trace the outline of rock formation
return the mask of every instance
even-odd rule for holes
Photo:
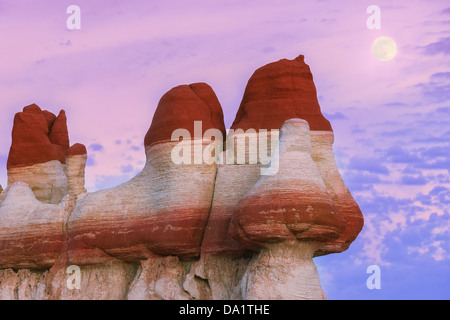
[[[322,115],[318,101],[316,89],[309,66],[303,61],[305,56],[301,55],[295,59],[291,60],[284,59],[264,66],[255,71],[248,83],[238,112],[231,128],[248,130],[248,128],[263,129],[279,129],[286,120],[293,118],[299,118],[308,122],[310,130],[308,141],[303,143],[310,145],[310,154],[333,202],[345,222],[345,230],[338,239],[319,249],[315,255],[319,255],[345,251],[359,233],[363,225],[363,218],[360,210],[341,178],[335,161],[332,146],[335,138],[329,121]]]
[[[37,199],[43,202],[56,204],[60,202],[67,193],[69,188],[67,178],[67,159],[69,147],[69,139],[67,127],[67,119],[64,110],[61,110],[58,116],[48,111],[40,109],[36,104],[32,104],[23,108],[23,111],[15,115],[12,133],[12,142],[7,163],[8,177],[8,186],[19,181],[27,183],[33,191]],[[84,176],[84,167],[78,171]]]
[[[280,129],[282,125],[287,119],[298,118],[306,120],[309,124],[311,131],[332,131],[331,126],[328,120],[322,115],[318,101],[316,89],[309,66],[304,61],[304,56],[302,54],[293,60],[283,59],[276,62],[270,63],[256,70],[249,80],[245,90],[243,98],[235,119],[232,125],[231,129],[241,128],[245,130],[252,128],[256,130],[265,129]]]
[[[131,180],[114,188],[88,193],[84,186],[84,169],[87,157],[86,148],[80,144],[70,145],[65,112],[61,111],[57,116],[34,105],[28,106],[15,115],[8,166],[8,187],[0,193],[0,299],[320,299],[324,296],[312,257],[346,250],[361,230],[363,222],[362,214],[338,173],[332,149],[334,138],[331,126],[321,113],[311,72],[301,56],[293,60],[281,60],[258,69],[249,80],[235,120],[227,137],[220,103],[211,87],[204,83],[181,85],[170,90],[161,98],[144,142],[147,161],[142,171]],[[77,266],[80,290],[69,286],[67,266]]]
[[[279,146],[279,172],[275,175],[262,176],[245,194],[234,209],[231,226],[231,231],[243,245],[258,252],[253,258],[244,276],[245,298],[250,299],[320,299],[322,295],[319,279],[312,260],[314,254],[323,244],[337,239],[345,229],[344,218],[338,212],[310,155],[309,128],[308,123],[301,119],[289,119],[282,125]],[[274,288],[274,292],[263,289],[268,286]],[[277,279],[273,278],[272,274],[277,274]]]

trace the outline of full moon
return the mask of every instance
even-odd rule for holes
[[[397,46],[395,42],[392,38],[385,36],[381,36],[377,38],[376,38],[372,45],[372,52],[375,58],[376,58],[381,61],[387,61],[391,60],[396,56],[397,52]]]

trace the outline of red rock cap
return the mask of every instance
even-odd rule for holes
[[[302,55],[293,60],[282,59],[282,60],[268,64],[256,70],[249,80],[239,109],[231,129],[235,129],[240,128],[245,130],[252,128],[256,130],[265,129],[279,129],[286,120],[293,118],[299,118],[307,121],[312,131],[332,131],[329,121],[322,115],[318,101],[316,89],[309,66],[304,61],[304,56]]]
[[[144,145],[148,147],[156,143],[163,141],[170,141],[173,131],[177,129],[186,129],[191,133],[191,137],[194,137],[194,121],[202,121],[202,134],[207,130],[213,128],[218,129],[222,132],[224,138],[226,132],[223,117],[223,112],[220,104],[212,88],[205,83],[196,83],[188,85],[180,85],[168,91],[160,100],[152,121],[150,128],[145,136]]]
[[[84,144],[77,143],[73,145],[68,149],[68,157],[79,155],[87,155],[87,150]]]
[[[22,112],[19,112],[15,115],[12,133],[12,141],[7,164],[8,169],[16,167],[27,166],[57,160],[62,163],[66,163],[66,156],[69,146],[69,140],[67,128],[67,120],[63,109],[57,117],[52,113],[46,110],[42,111],[40,107],[35,104],[31,105],[24,107]]]

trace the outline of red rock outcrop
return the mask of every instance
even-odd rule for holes
[[[49,112],[44,112],[35,104],[23,107],[23,111],[16,114],[14,119],[14,123],[12,133],[12,141],[7,164],[7,169],[24,166],[31,166],[36,164],[45,163],[54,160],[60,160],[57,150],[59,146],[53,144],[49,138],[52,126],[57,117]]]
[[[321,113],[317,97],[317,93],[312,74],[309,67],[304,61],[304,56],[302,55],[293,60],[284,59],[277,62],[270,63],[256,70],[249,80],[244,93],[242,101],[231,129],[235,129],[240,128],[245,130],[252,128],[256,130],[265,129],[280,129],[283,123],[287,120],[293,118],[299,118],[307,121],[312,131],[320,130],[331,131],[331,126],[328,120]]]
[[[49,203],[59,203],[68,191],[67,179],[65,169],[67,154],[69,147],[69,139],[67,127],[67,119],[64,110],[61,110],[58,116],[48,111],[42,110],[35,104],[23,107],[23,111],[16,114],[12,131],[12,142],[7,162],[8,176],[8,186],[18,181],[27,183],[32,189],[38,200]]]
[[[7,164],[8,169],[16,167],[27,166],[48,162],[53,160],[57,160],[64,164],[66,163],[66,158],[69,147],[69,138],[67,126],[67,120],[64,109],[56,116],[47,110],[43,110],[35,104],[23,107],[23,111],[15,115],[12,133],[12,142]]]
[[[201,136],[196,138],[201,138],[207,129],[219,129],[225,138],[226,134],[222,109],[217,97],[211,87],[205,83],[195,83],[188,85],[181,85],[172,89],[162,96],[156,110],[150,127],[145,137],[144,142],[145,147],[149,147],[156,143],[171,140],[172,134],[176,129],[184,129],[188,130],[193,138],[195,134],[194,125],[194,121],[202,121],[202,127]]]
[[[67,125],[67,120],[64,109],[63,111],[62,109],[54,121],[50,131],[49,132],[49,139],[52,144],[55,148],[58,156],[58,160],[63,164],[65,164],[68,150],[70,145],[68,132]]]
[[[86,147],[82,144],[78,143],[76,143],[69,148],[67,154],[70,158],[72,156],[83,155],[87,155],[87,151]]]

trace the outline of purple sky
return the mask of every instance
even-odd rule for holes
[[[143,1],[9,1],[0,1],[0,111],[0,185],[6,186],[6,161],[9,150],[13,116],[26,105],[34,103],[55,113],[64,108],[67,114],[71,143],[82,142],[88,147],[87,188],[92,191],[116,185],[129,179],[142,169],[145,160],[143,140],[160,97],[175,85],[202,81],[211,84],[224,109],[227,128],[232,124],[247,81],[255,69],[270,62],[303,54],[313,73],[322,110],[331,122],[335,132],[335,154],[342,176],[363,210],[366,222],[362,233],[347,252],[315,259],[324,289],[330,299],[382,299],[450,298],[450,177],[450,3],[446,1],[275,1],[263,0],[235,1]],[[371,43],[380,35],[392,36],[398,47],[398,54],[391,62],[380,62],[371,55]],[[366,8],[373,3],[381,7],[381,30],[368,30]],[[68,30],[66,9],[71,3],[81,7],[81,30]],[[373,264],[379,265],[382,273],[380,290],[368,290],[366,268]]]

